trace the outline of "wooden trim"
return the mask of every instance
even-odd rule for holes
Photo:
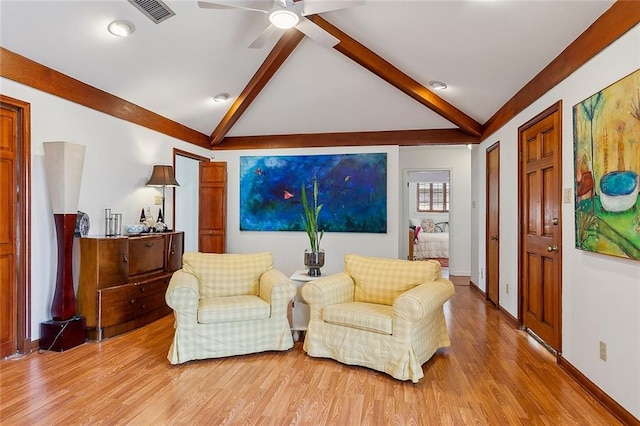
[[[30,254],[31,242],[31,135],[31,115],[29,103],[0,94],[0,102],[3,107],[11,109],[17,112],[19,124],[17,140],[18,150],[16,157],[19,170],[17,178],[20,193],[16,210],[17,218],[18,261],[17,282],[17,350],[21,353],[28,353],[32,351],[31,332],[31,258]]]
[[[371,146],[388,145],[411,146],[465,144],[470,143],[475,144],[479,143],[479,137],[472,136],[458,129],[435,129],[431,130],[408,130],[365,132],[347,132],[276,135],[226,137],[214,148],[221,150],[291,148],[329,147],[350,146]]]
[[[355,62],[367,69],[403,92],[412,98],[461,128],[465,132],[475,136],[480,136],[483,131],[482,125],[437,95],[381,57],[318,15],[315,15],[309,18],[316,24],[340,40],[334,48]]]
[[[520,329],[520,321],[504,308],[498,304],[497,308],[500,313],[505,317],[508,322],[512,324],[514,328],[519,329]]]
[[[209,139],[211,147],[218,145],[270,80],[304,37],[304,34],[296,30],[285,32],[273,49],[259,68],[220,122],[211,135]]]
[[[0,46],[0,76],[4,77],[9,79],[84,106],[145,127],[164,134],[209,149],[208,136],[113,95],[89,85],[10,51]]]
[[[482,135],[482,141],[486,139],[551,89],[568,77],[575,71],[627,32],[640,23],[640,8],[637,1],[622,1],[617,1],[606,11],[586,30],[561,53],[508,101],[485,123]]]
[[[479,287],[477,284],[470,280],[470,286],[478,295],[484,299],[486,299],[485,294],[485,292],[479,288]]]
[[[636,418],[633,414],[628,411],[607,394],[603,391],[586,376],[562,356],[558,356],[558,365],[574,380],[589,394],[619,420],[625,425],[634,426],[640,426],[640,420]]]

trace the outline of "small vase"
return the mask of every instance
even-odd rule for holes
[[[316,277],[321,276],[321,272],[320,267],[324,266],[325,258],[325,254],[324,250],[317,251],[315,252],[305,248],[304,257],[304,263],[308,270],[308,275],[311,277]]]

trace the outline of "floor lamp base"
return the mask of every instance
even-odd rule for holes
[[[40,324],[40,337],[39,346],[41,350],[47,350],[61,352],[65,351],[85,343],[85,336],[86,322],[84,317],[75,317],[65,321],[48,321]]]

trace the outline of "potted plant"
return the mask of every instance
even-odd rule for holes
[[[301,217],[307,234],[309,238],[311,250],[305,249],[304,261],[305,265],[308,269],[308,276],[321,276],[320,268],[324,265],[325,256],[324,251],[320,249],[320,242],[324,234],[324,230],[318,230],[318,217],[323,205],[318,203],[318,182],[315,177],[313,180],[313,204],[310,205],[307,198],[304,182],[301,187],[301,196],[304,213]]]

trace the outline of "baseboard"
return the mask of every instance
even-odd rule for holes
[[[484,297],[486,296],[485,292],[478,287],[473,281],[470,281],[470,287]]]
[[[625,425],[634,426],[640,426],[640,420],[628,411],[607,394],[603,391],[574,366],[564,358],[561,355],[558,359],[558,365],[590,395],[599,402],[619,420]]]
[[[501,306],[500,307],[499,305],[498,310],[507,320],[510,323],[514,326],[514,328],[518,329],[520,328],[520,324],[517,318],[515,317],[509,312]]]

